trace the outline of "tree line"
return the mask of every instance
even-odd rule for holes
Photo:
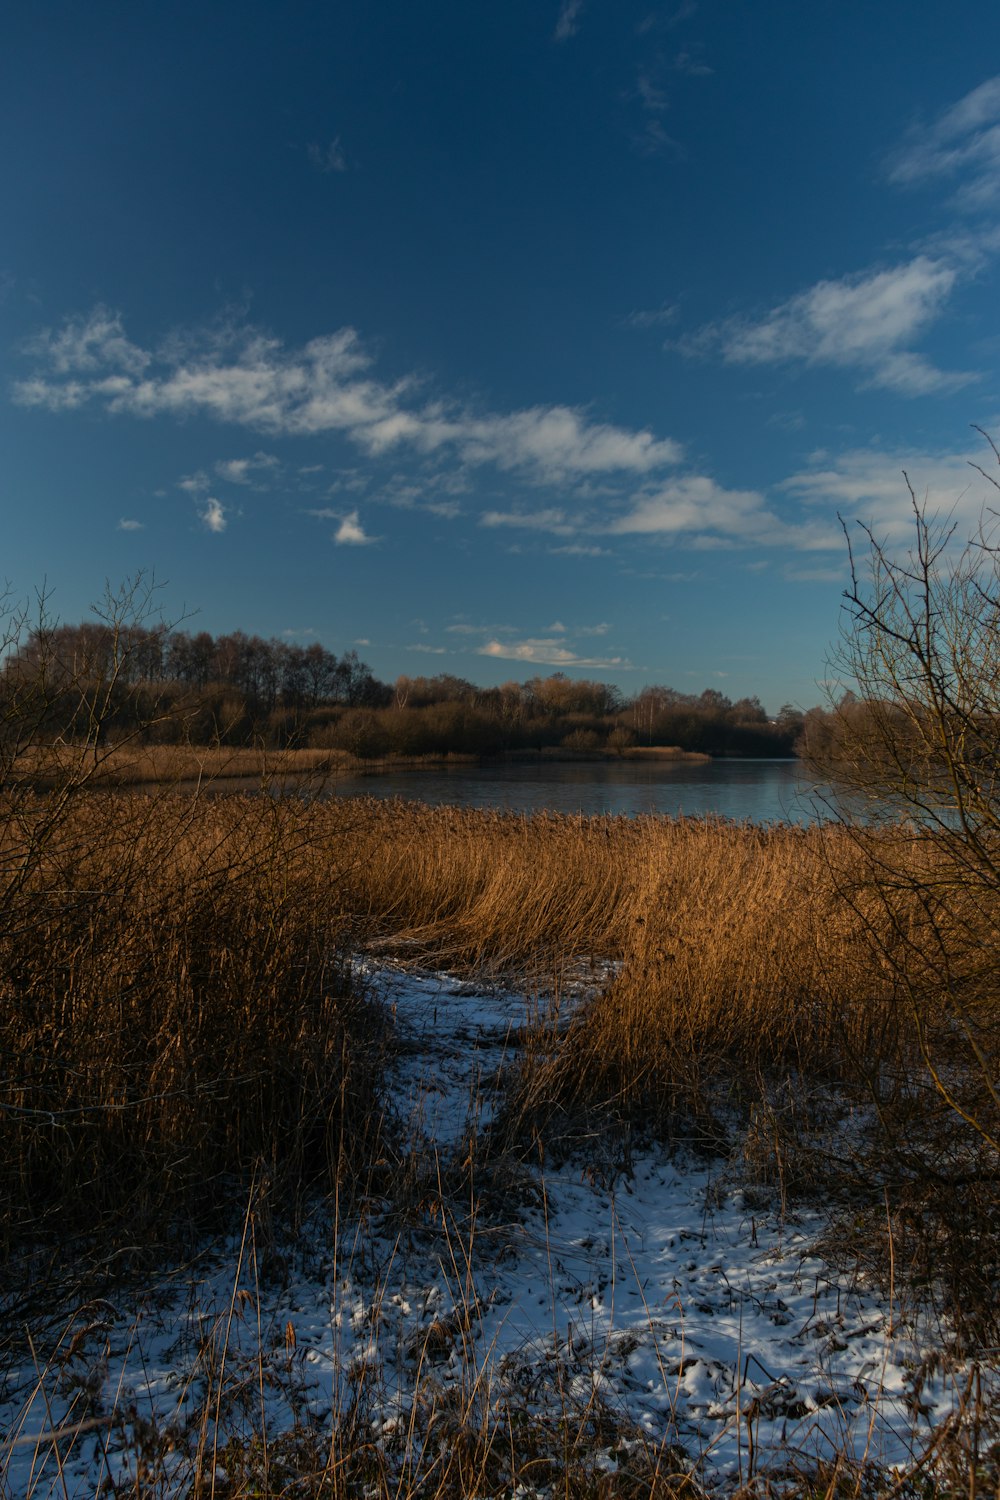
[[[7,697],[34,689],[45,703],[38,730],[70,739],[92,731],[96,713],[105,737],[126,734],[159,744],[184,739],[203,744],[297,746],[345,750],[364,758],[455,753],[480,756],[548,750],[577,755],[623,753],[631,748],[675,746],[712,755],[792,755],[803,717],[787,704],[771,719],[757,697],[732,699],[714,689],[690,695],[666,686],[647,686],[631,698],[609,683],[572,679],[560,672],[486,689],[455,675],[400,676],[392,683],[381,682],[353,649],[339,656],[317,642],[306,645],[236,631],[215,636],[113,617],[72,625],[39,626],[26,633],[4,662],[0,687]]]

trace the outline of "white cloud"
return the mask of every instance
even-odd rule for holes
[[[686,155],[679,141],[669,135],[658,118],[647,113],[642,131],[633,138],[633,145],[639,154],[645,156],[654,156],[663,153],[668,153],[680,160]]]
[[[231,483],[242,485],[252,485],[265,474],[272,472],[279,466],[279,460],[273,455],[259,451],[250,458],[235,459],[218,462],[213,466],[217,475]]]
[[[1000,198],[1000,78],[1000,74],[986,81],[942,113],[930,124],[913,127],[889,161],[889,180],[899,184],[910,184],[934,178],[962,178],[954,199],[956,206],[972,210],[993,207]]]
[[[637,78],[636,89],[636,94],[644,109],[651,113],[659,113],[665,111],[668,103],[666,94],[654,81],[648,72],[640,71]]]
[[[639,103],[643,118],[641,131],[633,137],[633,146],[642,155],[655,155],[668,150],[679,158],[684,157],[684,151],[678,142],[670,137],[659,118],[668,108],[668,97],[651,72],[646,69],[639,69],[633,95]]]
[[[866,384],[884,387],[909,396],[957,389],[978,377],[972,372],[941,372],[907,346],[939,316],[959,277],[958,268],[943,259],[920,255],[894,268],[820,282],[775,307],[760,320],[731,319],[704,327],[686,347],[692,351],[719,346],[726,361],[735,364],[775,364],[800,360],[808,364],[863,370]]]
[[[131,376],[139,376],[149,363],[150,356],[126,337],[120,316],[99,303],[88,315],[67,319],[59,331],[44,330],[28,341],[25,347],[27,352],[41,357],[56,374],[85,373],[91,375],[100,371],[119,371]]]
[[[562,0],[553,39],[561,42],[569,39],[576,34],[579,24],[579,16],[583,7],[583,0]]]
[[[484,512],[479,522],[485,528],[516,527],[531,530],[540,530],[560,534],[571,534],[575,528],[568,520],[563,510],[556,508],[545,508],[535,512],[506,512],[490,511]]]
[[[339,545],[363,546],[372,544],[379,539],[367,535],[360,520],[358,511],[355,510],[342,518],[333,540]]]
[[[755,490],[728,490],[708,476],[688,475],[669,482],[639,497],[630,510],[605,528],[617,535],[641,534],[685,539],[700,548],[744,544],[792,546],[801,550],[817,550],[841,545],[837,528],[822,520],[797,524],[783,521],[768,508],[764,497]]]
[[[590,538],[642,536],[656,537],[699,549],[745,546],[785,547],[804,552],[839,548],[842,540],[839,528],[827,518],[807,512],[804,519],[787,519],[777,514],[762,491],[728,489],[706,474],[689,473],[644,485],[627,496],[601,497],[599,504],[571,515],[556,506],[506,512],[486,511],[479,520],[485,528],[512,528],[575,538],[571,543],[547,549],[554,555],[601,556],[607,551]]]
[[[607,550],[598,546],[581,544],[569,544],[563,546],[548,548],[549,555],[564,556],[595,557],[609,555]]]
[[[317,142],[310,143],[307,150],[309,160],[316,169],[325,174],[347,172],[348,162],[339,134],[323,147]]]
[[[128,532],[133,532],[144,528],[143,523],[135,519],[122,517],[119,521],[118,525],[118,529]]]
[[[713,75],[714,69],[702,61],[691,50],[683,50],[674,57],[672,66],[675,71],[690,77],[707,77]]]
[[[479,648],[478,654],[493,658],[560,667],[617,668],[623,670],[632,670],[631,662],[622,657],[595,658],[579,656],[558,639],[546,638],[530,638],[521,640],[503,641],[492,639]]]
[[[682,448],[669,438],[595,421],[578,409],[552,404],[495,414],[440,400],[417,404],[415,379],[386,382],[371,375],[372,360],[353,329],[345,328],[288,352],[279,341],[250,328],[174,336],[153,353],[120,354],[122,369],[112,377],[78,363],[91,358],[92,341],[68,325],[61,333],[42,332],[30,347],[48,371],[15,384],[13,398],[21,404],[60,412],[92,401],[113,414],[147,418],[200,416],[288,437],[341,431],[370,455],[378,456],[405,447],[458,460],[466,466],[491,465],[540,483],[574,481],[601,474],[650,473],[681,460]],[[108,347],[136,349],[125,340],[120,319],[99,311]],[[68,347],[84,349],[82,354],[69,356]]]
[[[206,499],[204,510],[199,511],[199,516],[207,530],[215,534],[220,534],[226,530],[228,523],[226,508],[218,499],[210,497]]]
[[[647,330],[665,325],[675,321],[679,310],[677,304],[671,304],[663,303],[659,308],[635,310],[622,319],[622,326],[642,330]]]
[[[192,474],[183,476],[177,483],[177,487],[188,493],[195,495],[208,490],[211,486],[211,482],[207,474],[201,469]]]
[[[971,464],[980,464],[989,474],[994,460],[973,442],[967,449],[953,452],[888,451],[874,448],[851,450],[837,455],[817,454],[809,467],[789,477],[781,487],[805,505],[829,513],[837,511],[848,521],[857,519],[872,526],[877,536],[893,546],[908,545],[912,535],[913,511],[904,473],[908,476],[917,499],[931,514],[951,515],[958,525],[958,537],[964,541],[976,528],[985,507],[996,501],[996,490]]]
[[[94,390],[80,381],[66,381],[56,384],[42,377],[31,377],[14,384],[13,393],[16,403],[29,408],[40,408],[53,413],[74,410],[93,398]]]

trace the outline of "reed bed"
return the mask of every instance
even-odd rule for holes
[[[336,851],[336,896],[345,911],[361,918],[370,933],[383,932],[398,952],[408,949],[428,959],[476,971],[554,976],[581,957],[612,958],[621,956],[637,886],[636,874],[655,821],[539,814],[531,816],[363,798],[348,804],[349,812],[330,803],[316,812],[329,823],[329,848]]]
[[[974,1337],[995,1317],[989,1256],[995,1253],[996,1160],[971,1151],[969,1124],[988,1112],[997,1034],[998,914],[987,886],[958,887],[935,845],[913,829],[762,828],[707,819],[521,816],[391,801],[231,795],[209,798],[175,791],[154,796],[90,790],[66,800],[8,792],[0,809],[0,1194],[5,1204],[0,1251],[22,1322],[37,1320],[32,1295],[57,1302],[63,1265],[70,1302],[82,1304],[81,1255],[145,1254],[151,1265],[178,1229],[230,1224],[249,1200],[262,1246],[272,1215],[293,1228],[322,1199],[337,1206],[375,1194],[404,1213],[420,1153],[396,1134],[386,1082],[392,1025],[354,978],[359,950],[558,991],[590,973],[589,987],[566,1025],[550,1021],[525,1039],[504,1112],[476,1147],[477,1185],[517,1180],[517,1164],[589,1132],[595,1168],[634,1131],[720,1140],[719,1110],[737,1114],[758,1175],[774,1166],[784,1188],[794,1143],[780,1110],[804,1111],[812,1094],[870,1092],[886,1138],[909,1175],[894,1180],[897,1263],[952,1266],[956,1299],[968,1288],[969,1267],[951,1225],[976,1236],[982,1311]],[[519,1410],[490,1415],[476,1390],[454,1423],[442,1408],[415,1438],[419,1473],[389,1475],[347,1413],[324,1455],[299,1430],[227,1449],[225,1493],[456,1495],[539,1481],[560,1494],[695,1496],[697,1488],[666,1452],[644,1453],[616,1484],[590,1464],[595,1415],[557,1435],[532,1428]],[[834,1476],[807,1493],[862,1493],[863,1475]],[[815,1155],[801,1155],[814,1188],[849,1170],[839,1158],[824,1178]],[[445,1214],[448,1165],[433,1162]],[[189,1475],[189,1493],[211,1493],[214,1458],[203,1486]],[[927,1081],[930,1064],[963,1111]],[[953,1134],[927,1129],[943,1113]],[[884,1152],[870,1180],[886,1181]],[[855,1179],[871,1166],[859,1151]]]
[[[46,789],[59,786],[69,777],[86,776],[90,784],[100,786],[170,786],[179,783],[198,783],[206,788],[235,781],[271,785],[288,781],[296,783],[302,778],[322,780],[331,776],[344,775],[358,764],[348,751],[321,749],[274,749],[184,744],[144,745],[133,739],[117,746],[101,746],[85,749],[72,745],[27,746],[21,751],[12,770],[17,779]]]
[[[542,1033],[527,1050],[516,1105],[530,1119],[603,1108],[656,1129],[703,1111],[707,1085],[723,1080],[733,1098],[759,1098],[765,1078],[832,1079],[879,1087],[936,1060],[977,1084],[949,1084],[977,1113],[987,1108],[998,1017],[996,913],[982,891],[948,907],[948,929],[926,895],[936,879],[933,845],[900,829],[858,835],[840,827],[762,828],[710,820],[512,815],[389,801],[255,797],[131,796],[95,792],[79,797],[54,824],[49,798],[11,800],[0,838],[6,893],[0,925],[0,1039],[6,1080],[0,1108],[0,1185],[13,1207],[3,1229],[9,1241],[75,1202],[78,1216],[191,1196],[206,1207],[226,1172],[245,1175],[255,1165],[303,1190],[363,1172],[380,1129],[379,1055],[386,1024],[354,990],[349,967],[358,948],[557,989],[595,965],[592,994],[565,1029]]]
[[[8,1207],[1,1229],[6,1250],[118,1223],[135,1237],[186,1217],[200,1224],[224,1221],[253,1174],[294,1205],[317,1188],[347,1188],[379,1153],[381,1018],[352,987],[336,914],[320,886],[304,880],[295,866],[308,832],[296,803],[258,799],[131,798],[95,793],[80,799],[53,829],[44,797],[11,806],[0,844],[8,894],[0,917],[0,1044],[5,1082],[0,1107],[0,1193]]]
[[[395,957],[526,980],[553,991],[591,975],[593,993],[568,1026],[531,1038],[509,1111],[517,1129],[552,1134],[559,1120],[598,1112],[647,1129],[710,1128],[721,1097],[747,1114],[764,1109],[773,1120],[775,1093],[793,1088],[800,1104],[824,1084],[873,1100],[887,1128],[922,1171],[929,1155],[912,1137],[933,1119],[942,1132],[985,1126],[988,1144],[998,1109],[994,1082],[1000,1057],[1000,912],[989,888],[958,884],[946,850],[914,828],[764,827],[707,819],[524,816],[372,800],[316,809],[330,831],[316,845],[336,870],[331,893],[364,940]],[[935,1085],[929,1107],[923,1085]]]

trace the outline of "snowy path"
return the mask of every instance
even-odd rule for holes
[[[114,1423],[83,1431],[65,1455],[61,1480],[48,1446],[35,1452],[35,1434],[103,1411],[171,1430],[179,1452],[224,1348],[228,1379],[243,1382],[248,1422],[260,1417],[272,1434],[306,1417],[321,1425],[353,1405],[385,1444],[402,1443],[417,1403],[457,1396],[495,1411],[520,1403],[544,1419],[608,1414],[654,1444],[677,1443],[703,1481],[728,1483],[788,1460],[840,1453],[886,1465],[903,1465],[923,1450],[968,1385],[969,1368],[948,1369],[939,1329],[911,1324],[854,1270],[834,1268],[813,1250],[827,1224],[817,1210],[747,1207],[743,1185],[720,1171],[650,1152],[611,1190],[581,1160],[529,1176],[528,1204],[507,1222],[475,1225],[471,1205],[457,1203],[401,1225],[398,1214],[341,1226],[336,1242],[322,1232],[287,1258],[282,1277],[262,1277],[252,1246],[231,1246],[176,1294],[146,1309],[109,1308],[40,1392],[33,1369],[10,1370],[0,1392],[0,1421],[17,1440],[0,1462],[0,1495],[93,1495],[100,1472],[121,1472],[121,1432]],[[518,1029],[532,1016],[525,998],[387,966],[368,975],[395,1014],[402,1044],[393,1082],[394,1103],[425,1161],[446,1168],[470,1127],[488,1122],[498,1073],[514,1056]],[[618,1461],[614,1443],[600,1461],[612,1470]]]

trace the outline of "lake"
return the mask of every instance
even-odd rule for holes
[[[686,815],[710,815],[757,822],[812,822],[824,813],[815,800],[816,783],[799,762],[785,760],[731,759],[710,761],[610,762],[550,762],[455,766],[352,777],[337,782],[333,790],[337,796],[397,797],[431,803],[502,809],[520,813],[536,812]]]

